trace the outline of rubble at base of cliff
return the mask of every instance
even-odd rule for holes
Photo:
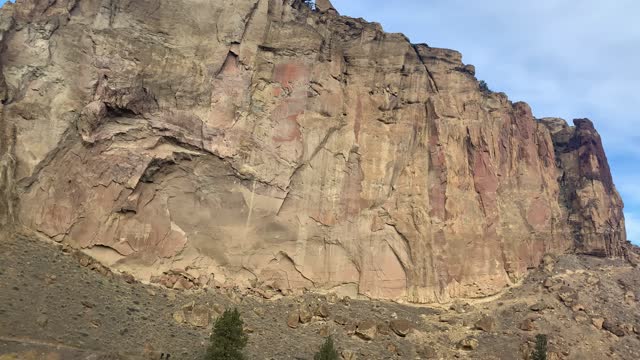
[[[53,359],[77,360],[96,359],[133,360],[160,359],[160,354],[170,354],[173,359],[198,359],[206,349],[213,322],[227,309],[239,308],[249,340],[246,353],[249,359],[311,359],[326,337],[331,335],[343,359],[529,359],[538,334],[548,335],[548,359],[634,359],[640,356],[640,268],[625,261],[578,255],[550,257],[518,286],[506,289],[500,295],[485,299],[458,300],[451,303],[417,306],[377,300],[343,298],[333,293],[325,294],[310,293],[267,299],[251,289],[215,287],[204,289],[170,289],[160,284],[143,284],[121,275],[97,271],[94,259],[85,260],[66,248],[27,238],[15,238],[0,241],[0,360],[24,360]]]

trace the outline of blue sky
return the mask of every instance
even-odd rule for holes
[[[478,78],[486,81],[492,90],[506,92],[512,101],[525,101],[530,104],[536,117],[556,116],[568,119],[587,117],[593,120],[603,139],[616,184],[625,202],[628,238],[640,245],[640,121],[640,114],[634,107],[640,104],[640,28],[640,3],[636,0],[543,0],[529,1],[495,0],[476,1],[472,0],[331,0],[341,14],[381,23],[387,32],[403,32],[415,43],[426,43],[431,46],[455,49],[463,53],[465,63],[475,65]]]
[[[537,117],[556,116],[569,120],[582,117],[592,118],[602,136],[611,165],[615,182],[625,201],[628,237],[640,245],[640,115],[633,106],[640,104],[640,28],[636,23],[640,16],[640,3],[636,0],[538,0],[534,1],[488,0],[482,1],[464,0],[332,0],[334,5],[341,14],[381,23],[387,32],[403,32],[415,43],[426,43],[431,46],[456,49],[463,53],[465,63],[476,65],[478,79],[486,80],[492,90],[506,92],[513,101],[527,101]]]

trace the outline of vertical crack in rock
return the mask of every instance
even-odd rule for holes
[[[431,91],[439,92],[439,89],[437,83],[434,78],[424,60],[418,49],[418,45],[411,44],[412,48],[415,52],[416,55],[424,67],[425,70],[428,76],[430,81]],[[423,45],[421,46],[425,46],[427,45]]]

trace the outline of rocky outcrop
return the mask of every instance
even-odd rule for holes
[[[547,118],[541,120],[549,129],[552,135],[556,157],[559,163],[561,191],[560,202],[566,207],[568,214],[568,221],[577,252],[605,256],[623,256],[625,252],[626,238],[622,200],[615,188],[608,163],[599,134],[595,130],[592,122],[587,119],[578,119],[574,121],[576,127],[569,127],[563,119]]]
[[[107,264],[146,279],[180,268],[193,278],[213,275],[216,282],[268,288],[285,293],[306,289],[332,290],[344,294],[423,302],[492,295],[521,278],[547,253],[574,251],[610,256],[622,255],[625,238],[622,203],[613,186],[601,143],[590,122],[578,121],[575,129],[535,119],[526,103],[511,103],[505,95],[480,90],[473,66],[463,64],[460,52],[411,44],[402,34],[387,34],[376,24],[339,16],[328,1],[319,2],[315,12],[296,0],[175,1],[19,0],[2,8],[2,20],[12,23],[3,36],[1,63],[4,76],[3,140],[10,128],[16,145],[0,147],[3,163],[1,184],[2,208],[14,207],[19,227],[84,250]]]

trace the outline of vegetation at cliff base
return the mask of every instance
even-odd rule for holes
[[[531,356],[531,360],[546,360],[547,358],[547,336],[542,334],[538,334],[536,337],[536,343],[535,348]]]
[[[243,322],[237,309],[226,310],[216,321],[213,327],[213,332],[210,338],[210,345],[206,353],[205,360],[244,360],[245,358],[242,352],[246,345],[248,340],[246,335],[243,330]]]
[[[331,336],[326,339],[319,352],[314,355],[314,360],[338,360],[339,358],[338,352],[335,350],[332,338]]]

